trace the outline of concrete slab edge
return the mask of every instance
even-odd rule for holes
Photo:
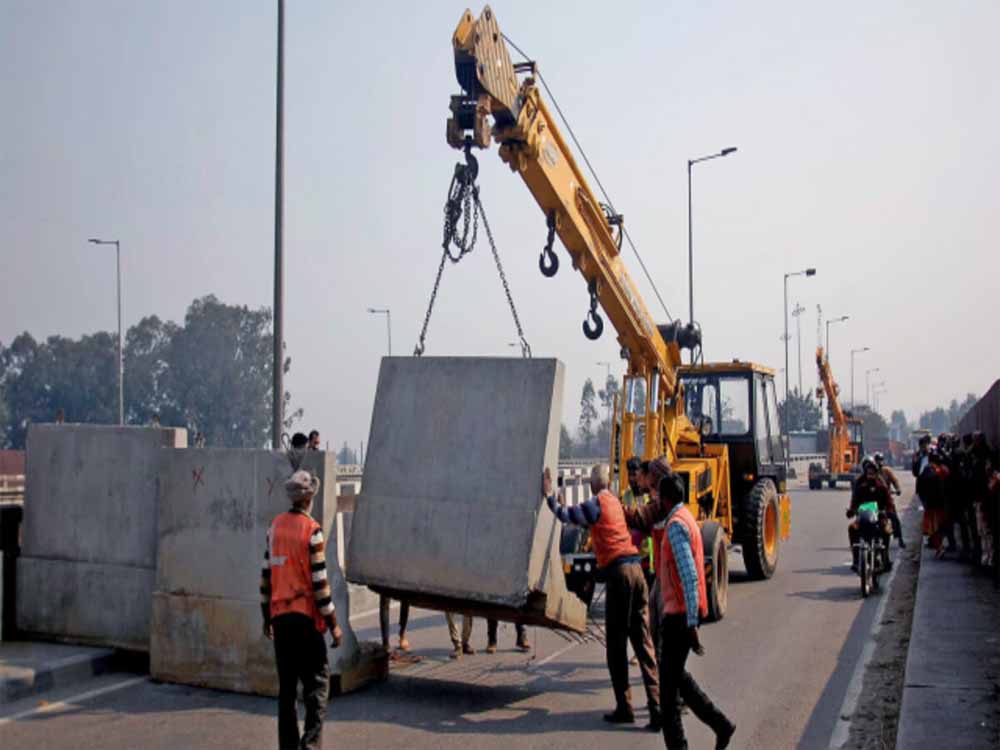
[[[12,702],[56,688],[62,688],[112,670],[116,662],[116,652],[109,649],[90,654],[84,654],[61,659],[36,670],[25,677],[0,678],[0,704]]]

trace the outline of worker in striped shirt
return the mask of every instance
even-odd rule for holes
[[[319,488],[319,479],[300,469],[284,483],[292,508],[274,519],[268,531],[260,586],[264,636],[273,640],[279,681],[278,726],[279,746],[282,750],[296,748],[310,749],[322,747],[322,731],[328,693],[329,675],[324,632],[331,631],[331,649],[341,645],[342,633],[336,619],[326,567],[324,538],[320,526],[309,514],[313,498]],[[296,706],[297,688],[301,681],[306,712],[304,728],[300,737]]]

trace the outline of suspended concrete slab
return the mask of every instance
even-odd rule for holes
[[[582,632],[586,624],[586,606],[566,588],[559,551],[560,527],[540,496],[540,478],[546,466],[556,475],[565,367],[555,359],[396,357],[382,359],[360,495],[356,503],[347,557],[347,579],[418,606]]]

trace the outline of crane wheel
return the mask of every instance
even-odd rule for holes
[[[729,573],[728,566],[728,546],[724,529],[716,522],[708,521],[703,524],[701,531],[704,553],[704,561],[706,576],[708,608],[706,622],[715,622],[724,618],[727,609]]]
[[[780,517],[777,489],[771,479],[763,478],[758,480],[743,502],[740,523],[743,556],[747,572],[751,579],[761,580],[771,578],[778,564],[780,545],[779,521]]]

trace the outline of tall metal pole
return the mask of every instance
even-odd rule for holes
[[[797,340],[798,374],[798,392],[801,397],[802,393],[802,371],[801,348],[801,314],[806,310],[797,302],[791,314],[796,318]]]
[[[689,270],[689,322],[694,323],[693,300],[693,243],[692,210],[692,169],[693,161],[688,159],[687,166],[688,208]],[[691,355],[691,362],[694,363],[694,352],[692,348]]]
[[[388,346],[388,356],[392,357],[391,336],[391,312],[388,308],[386,311],[387,324]]]
[[[277,34],[276,96],[275,200],[274,237],[274,322],[273,345],[273,403],[272,446],[273,450],[279,450],[283,423],[284,390],[283,383],[283,200],[283,116],[284,0],[278,0]]]
[[[788,435],[789,394],[789,370],[788,333],[788,302],[787,285],[789,274],[784,274],[784,350],[785,360],[784,391],[785,395],[784,404],[783,434]]]
[[[117,289],[117,307],[118,329],[117,354],[118,354],[118,422],[119,426],[124,425],[123,371],[124,373],[123,360],[122,301],[122,287],[120,253],[120,242],[115,239],[116,253]]]

